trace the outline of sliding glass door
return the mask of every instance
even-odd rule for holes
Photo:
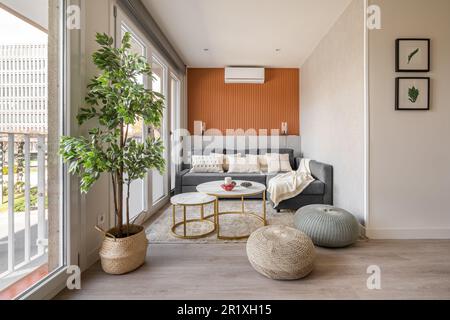
[[[36,6],[33,2],[0,2],[0,299],[12,299],[23,294],[43,281],[51,274],[57,272],[66,262],[65,231],[67,227],[62,201],[65,197],[65,182],[57,146],[60,136],[64,133],[63,104],[64,48],[62,47],[63,1],[49,0],[43,5]]]
[[[175,133],[178,128],[180,128],[180,118],[181,96],[181,81],[172,72],[170,75],[170,140],[171,144],[170,147],[171,158],[170,169],[170,190],[174,192],[175,186],[175,181],[177,166],[177,164],[181,155],[176,154],[176,142],[177,144]]]
[[[167,96],[168,92],[168,87],[167,83],[168,79],[168,67],[155,55],[152,56],[152,69],[153,73],[152,90],[153,90],[165,96],[166,100],[163,120],[159,128],[151,128],[152,133],[155,137],[163,140],[165,147],[165,157],[167,160],[167,167],[170,166],[167,149],[168,146],[169,126],[167,121],[169,113],[167,107],[167,101],[169,100]],[[167,170],[163,175],[156,171],[152,171],[152,207],[156,206],[168,196],[168,173]]]

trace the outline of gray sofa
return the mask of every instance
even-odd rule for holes
[[[324,204],[333,205],[333,167],[316,161],[311,161],[310,166],[312,174],[316,180],[297,197],[284,201],[274,208],[279,211],[285,209],[292,210],[296,210],[304,206],[312,204]],[[244,180],[261,183],[267,186],[270,180],[278,174],[250,173],[241,173],[235,174],[231,173],[190,173],[191,168],[189,164],[183,164],[176,177],[176,194],[191,192],[196,192],[196,187],[200,184],[208,182],[222,180],[226,177],[231,177],[235,180]],[[301,158],[294,158],[294,150],[290,149],[279,149],[275,150],[245,150],[241,151],[233,150],[216,150],[202,151],[206,155],[212,152],[227,154],[234,154],[238,153],[245,154],[259,154],[272,153],[289,154],[291,165],[295,171],[299,166]],[[270,194],[268,194],[266,199],[270,199]],[[261,198],[260,196],[255,198]]]

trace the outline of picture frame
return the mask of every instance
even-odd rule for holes
[[[430,110],[430,101],[431,81],[429,77],[397,77],[396,80],[396,110],[401,111],[425,111]]]
[[[401,38],[396,40],[396,72],[429,72],[431,69],[431,40],[427,38]]]

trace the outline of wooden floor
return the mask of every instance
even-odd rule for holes
[[[146,264],[134,273],[122,276],[112,276],[102,273],[99,263],[83,274],[81,291],[64,291],[58,295],[57,299],[198,299],[206,300],[217,299],[381,299],[450,299],[450,241],[367,241],[350,248],[337,250],[317,249],[318,255],[315,269],[311,275],[303,280],[288,282],[273,281],[265,278],[254,271],[247,261],[244,244],[181,244],[150,245]],[[369,265],[378,265],[381,269],[381,290],[368,290],[366,284],[368,276],[366,272]]]

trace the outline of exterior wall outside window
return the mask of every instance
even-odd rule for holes
[[[29,133],[46,133],[48,128],[47,117],[48,102],[47,98],[48,86],[47,80],[48,60],[48,53],[47,44],[40,45],[0,45],[0,132]]]

